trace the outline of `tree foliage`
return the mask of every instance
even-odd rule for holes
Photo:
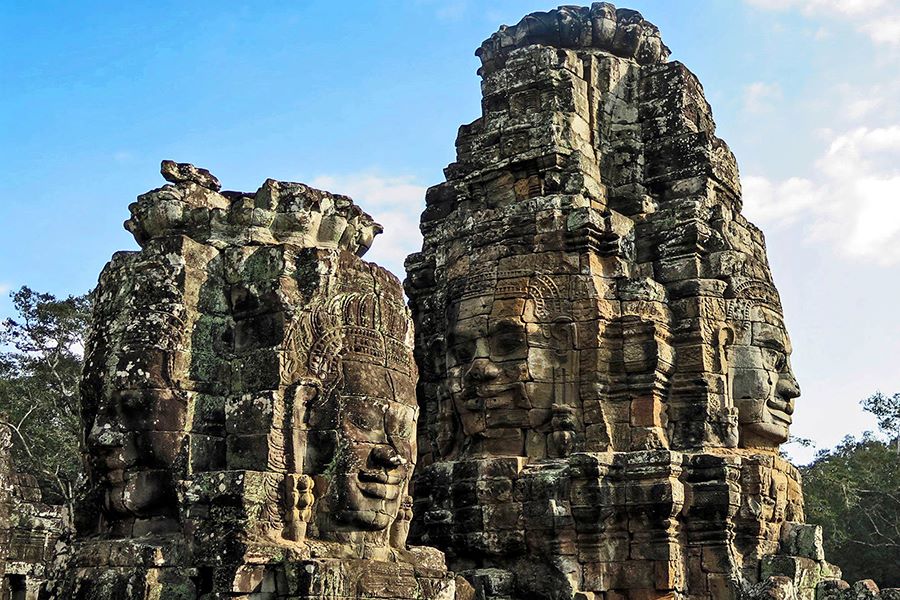
[[[826,555],[829,561],[840,565],[848,582],[870,577],[883,587],[900,587],[900,459],[890,443],[886,443],[867,433],[861,440],[847,436],[835,449],[821,452],[811,464],[802,468],[807,521],[824,526]]]
[[[71,503],[82,481],[78,387],[83,356],[83,344],[90,317],[89,296],[71,296],[60,300],[50,294],[35,292],[26,286],[10,295],[18,317],[7,319],[0,324],[0,397],[0,415],[13,430],[13,458],[16,469],[36,476],[47,501]]]
[[[895,450],[900,455],[900,393],[896,393],[891,396],[887,396],[879,391],[862,401],[861,404],[866,411],[874,415],[877,419],[878,426],[881,431],[890,438],[894,440]]]

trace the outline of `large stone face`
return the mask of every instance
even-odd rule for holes
[[[406,546],[411,511],[409,482],[416,462],[417,374],[412,352],[412,326],[399,281],[387,271],[360,258],[381,228],[347,198],[296,184],[269,180],[255,193],[219,192],[219,181],[204,169],[164,160],[161,171],[170,184],[139,197],[126,224],[142,249],[115,255],[100,277],[82,384],[83,418],[92,494],[79,511],[79,534],[47,598],[338,598],[453,599],[457,582],[445,569],[443,554],[431,548]]]
[[[740,214],[740,187],[735,159],[715,133],[711,113],[696,79],[682,64],[665,62],[657,30],[637,14],[596,3],[592,9],[568,7],[528,16],[516,26],[502,29],[482,46],[483,117],[460,130],[457,162],[447,167],[448,181],[429,190],[422,226],[426,241],[422,252],[410,257],[408,289],[419,319],[425,400],[433,434],[426,453],[436,458],[483,452],[539,458],[559,453],[552,431],[573,430],[569,448],[619,451],[652,448],[746,447],[773,450],[785,439],[798,389],[789,365],[790,344],[766,258],[762,234]],[[627,28],[634,45],[629,52],[597,42],[590,27]],[[538,42],[564,26],[581,32],[580,44],[566,37],[553,46]],[[641,39],[655,49],[641,55]]]
[[[447,181],[428,190],[422,221],[424,249],[408,258],[406,283],[415,332],[397,278],[361,258],[382,228],[348,199],[299,184],[268,180],[254,193],[222,191],[217,177],[193,165],[164,161],[160,172],[171,183],[137,198],[126,225],[142,249],[115,254],[100,278],[82,385],[82,407],[90,490],[76,513],[78,532],[41,597],[120,600],[183,599],[603,600],[878,597],[870,581],[850,587],[823,557],[820,528],[805,524],[799,474],[778,452],[788,433],[799,388],[790,366],[791,347],[761,232],[743,217],[735,157],[715,134],[710,108],[695,75],[669,57],[658,30],[637,12],[599,3],[529,15],[481,44],[483,117],[459,130],[456,161],[445,169]],[[0,467],[0,535],[8,534],[7,481]]]
[[[528,15],[513,27],[502,27],[475,52],[482,59],[482,117],[459,129],[456,161],[445,169],[446,181],[428,190],[422,219],[423,250],[408,258],[406,287],[415,319],[421,414],[414,531],[417,540],[446,550],[451,567],[465,575],[484,598],[732,598],[748,594],[795,563],[803,566],[791,593],[810,598],[818,581],[840,576],[819,554],[799,551],[785,542],[786,530],[814,536],[816,529],[805,525],[798,471],[777,454],[787,436],[799,388],[790,366],[791,346],[767,259],[763,234],[741,215],[741,190],[735,158],[719,137],[700,83],[682,63],[672,62],[656,28],[637,13],[597,3]]]

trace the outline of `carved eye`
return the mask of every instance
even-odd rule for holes
[[[374,404],[355,403],[346,407],[346,418],[352,425],[359,429],[364,431],[375,432],[384,430],[384,414],[381,407]]]
[[[501,323],[493,332],[491,338],[491,348],[492,354],[503,356],[515,353],[523,348],[527,345],[526,333],[523,327],[510,323]]]
[[[769,363],[776,372],[782,371],[786,366],[787,356],[785,352],[779,349],[773,348],[766,348],[765,351],[769,361]]]
[[[476,348],[474,341],[465,341],[453,347],[453,355],[459,365],[469,363],[475,358]]]
[[[786,353],[779,351],[778,350],[777,355],[775,362],[775,369],[780,372],[786,367],[787,362],[787,358]]]
[[[395,407],[388,411],[386,417],[386,431],[388,435],[406,439],[410,438],[413,434],[415,421],[415,409],[411,407]]]

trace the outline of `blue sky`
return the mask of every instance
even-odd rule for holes
[[[254,190],[268,177],[305,182],[352,196],[388,228],[368,256],[402,275],[402,258],[421,243],[416,226],[425,188],[442,180],[442,168],[453,159],[457,126],[478,117],[480,94],[474,49],[502,23],[513,24],[529,11],[553,8],[553,3],[526,1],[425,0],[352,2],[64,2],[0,0],[0,291],[0,317],[11,313],[7,292],[24,285],[61,295],[88,291],[113,251],[135,247],[121,225],[134,196],[162,184],[158,164],[164,157],[209,168],[228,189]],[[900,5],[894,0],[634,0],[628,4],[659,26],[674,55],[701,77],[722,136],[737,154],[744,182],[746,214],[764,229],[794,345],[793,361],[804,392],[798,403],[793,432],[826,447],[875,425],[857,406],[872,391],[900,392],[900,320],[895,309],[900,292]],[[809,451],[793,450],[798,461],[809,459]]]

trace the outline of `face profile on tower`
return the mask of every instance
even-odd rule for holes
[[[152,429],[134,430],[123,427],[123,420],[126,424],[133,419],[123,415],[134,414],[136,405],[144,403],[163,407],[173,400],[166,392],[147,390],[146,392],[116,393],[107,405],[101,407],[92,423],[87,439],[87,446],[91,453],[90,463],[92,473],[101,485],[102,509],[107,527],[124,535],[130,534],[134,520],[154,519],[157,530],[164,530],[164,522],[172,529],[174,522],[174,479],[171,472],[180,448],[179,440],[172,446],[172,436],[156,435]]]
[[[95,294],[95,324],[87,344],[81,392],[88,468],[99,500],[100,518],[95,531],[118,538],[178,529],[177,480],[184,477],[191,467],[188,427],[190,394],[205,386],[188,356],[195,317],[190,311],[191,296],[202,278],[204,253],[198,251],[195,263],[177,254],[187,241],[169,239],[149,239],[142,253],[118,253],[105,269]],[[129,222],[135,231],[144,231],[145,221],[136,218]],[[139,282],[131,278],[134,272],[142,273]],[[170,200],[170,194],[163,194],[164,202]]]
[[[747,448],[775,448],[788,440],[795,399],[800,396],[800,389],[790,365],[791,344],[784,322],[779,295],[772,285],[764,281],[748,279],[742,281],[738,278],[726,294],[734,297],[726,299],[729,325],[733,328],[733,340],[728,348],[729,377],[733,402],[738,411],[740,446]]]

